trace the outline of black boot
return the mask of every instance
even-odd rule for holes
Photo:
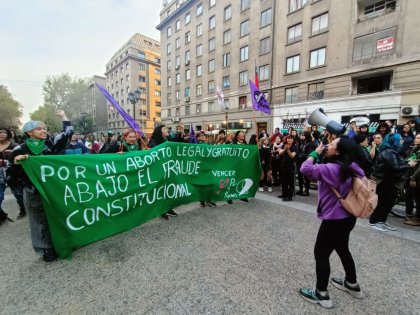
[[[6,220],[12,222],[14,221],[12,220],[8,217],[8,214],[1,209],[0,210],[0,225],[6,221]]]
[[[25,210],[21,208],[18,217],[17,215],[17,220],[19,220],[25,217],[27,214]]]

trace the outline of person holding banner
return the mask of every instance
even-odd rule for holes
[[[247,144],[246,140],[245,139],[245,134],[243,131],[237,130],[232,141],[232,144]],[[248,202],[249,200],[246,198],[241,198],[240,200],[244,202]],[[226,201],[230,204],[232,204],[232,200],[230,200]]]
[[[168,129],[164,125],[160,125],[155,127],[151,137],[150,140],[149,144],[150,148],[152,148],[161,144],[167,141],[168,141],[169,133]],[[160,217],[161,220],[169,220],[170,217],[177,217],[178,215],[173,209],[169,209],[166,213],[163,213]],[[180,140],[175,142],[182,142],[181,140],[183,137],[183,125],[180,124],[178,127],[178,132],[176,138],[176,139]]]
[[[138,143],[139,136],[134,129],[130,128],[129,128],[124,131],[124,132],[121,138],[121,141],[117,141],[110,145],[103,153],[117,153],[122,154],[125,152],[129,152],[133,151],[142,150],[141,149]]]
[[[27,159],[31,156],[50,155],[54,155],[63,153],[73,134],[73,128],[64,111],[58,109],[57,114],[61,119],[63,123],[63,130],[59,135],[48,137],[46,126],[43,122],[31,120],[23,125],[22,132],[28,137],[25,141],[25,143],[17,146],[13,151],[9,161],[13,164],[11,168],[11,176],[21,179],[24,184],[24,202],[25,208],[28,214],[29,224],[31,233],[32,245],[36,253],[42,254],[44,262],[52,262],[58,258],[53,247],[47,218],[44,209],[39,193],[29,179],[20,164],[20,161]]]

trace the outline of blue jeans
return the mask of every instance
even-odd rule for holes
[[[5,183],[1,183],[0,181],[0,209],[2,209],[2,203],[4,199],[4,194],[6,189],[6,185]]]

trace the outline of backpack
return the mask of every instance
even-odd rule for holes
[[[345,209],[351,214],[356,217],[362,218],[366,218],[370,216],[376,207],[378,202],[378,197],[376,193],[376,182],[373,181],[365,177],[352,177],[352,184],[349,192],[345,198],[340,195],[337,190],[332,187],[331,188],[336,195],[344,209]]]

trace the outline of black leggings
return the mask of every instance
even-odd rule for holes
[[[334,250],[336,251],[342,263],[346,274],[345,278],[347,282],[353,283],[357,283],[356,271],[354,261],[348,247],[349,243],[349,236],[355,225],[356,221],[356,217],[349,217],[349,218],[338,220],[323,220],[319,229],[315,245],[314,252],[316,263],[316,271],[317,279],[316,288],[320,291],[327,291],[330,274],[330,266],[329,257]]]

